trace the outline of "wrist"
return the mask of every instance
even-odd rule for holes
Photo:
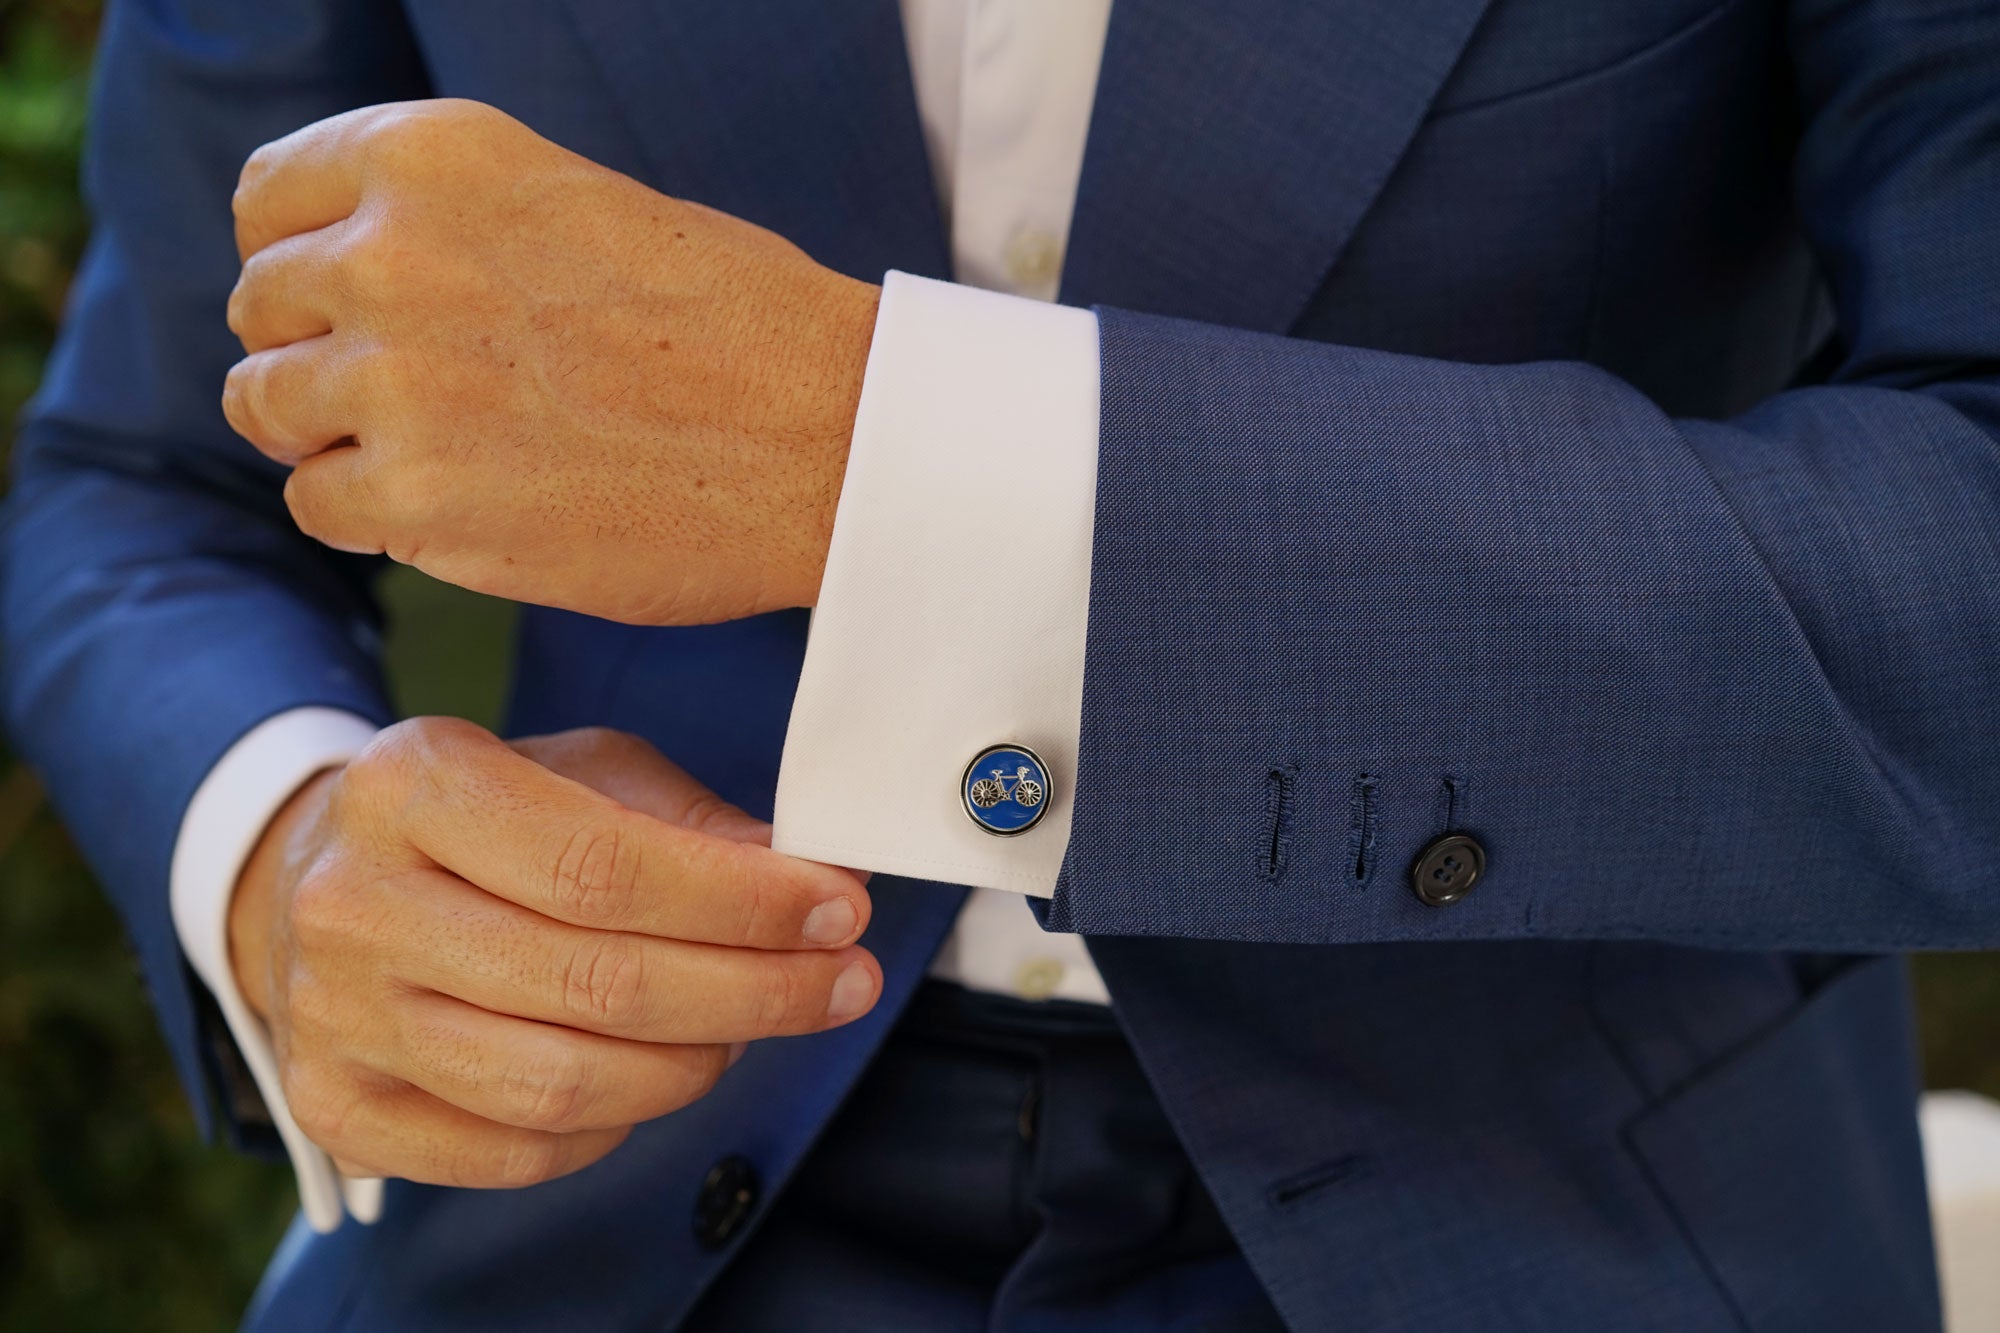
[[[268,1023],[272,985],[270,963],[278,905],[278,888],[286,868],[300,851],[301,832],[315,825],[339,767],[321,770],[300,787],[273,816],[244,865],[230,896],[227,923],[229,966],[245,1002],[258,1019]]]
[[[828,355],[826,445],[808,481],[808,522],[798,525],[802,546],[796,560],[798,591],[793,604],[813,607],[817,602],[845,476],[881,294],[880,286],[837,276],[829,313],[823,323],[821,344]]]

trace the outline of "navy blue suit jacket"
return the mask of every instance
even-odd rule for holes
[[[1112,16],[1062,295],[1102,310],[1102,443],[1076,826],[1048,925],[1086,932],[1144,1066],[1255,1270],[1298,1329],[1917,1329],[1937,1322],[1899,949],[1992,945],[2000,921],[2000,6],[1917,0],[1120,0]],[[221,420],[233,177],[251,147],[346,106],[439,93],[491,101],[594,160],[776,229],[842,272],[944,274],[946,259],[893,0],[129,0],[105,28],[87,180],[99,221],[61,346],[22,436],[6,544],[7,717],[132,925],[172,1048],[197,1089],[212,1059],[166,909],[167,860],[187,797],[231,741],[278,709],[326,703],[385,718],[366,565],[316,548],[286,521],[277,477]],[[511,1195],[393,1186],[384,1222],[313,1241],[258,1316],[272,1329],[660,1327],[671,1323],[729,1257],[696,1246],[690,1205],[712,1161],[739,1152],[781,1184],[869,1057],[959,906],[952,888],[879,878],[871,933],[889,988],[868,1021],[755,1049],[713,1094],[581,1175]],[[642,733],[736,803],[766,813],[805,632],[802,613],[689,630],[645,630],[531,610],[521,630],[515,728],[608,724]],[[1448,827],[1477,833],[1492,857],[1485,881],[1458,905],[1428,908],[1406,886],[1414,853]]]

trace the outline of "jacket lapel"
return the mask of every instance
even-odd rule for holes
[[[946,276],[947,252],[925,155],[896,0],[730,0],[723,4],[664,0],[563,0],[644,149],[656,187],[760,223],[793,241],[823,264],[874,282],[891,266],[930,276]]]
[[[1487,0],[1117,0],[1113,7],[1060,298],[1071,305],[1102,303],[1253,329],[1284,332],[1299,316],[1402,155],[1488,4]]]
[[[1303,310],[1400,158],[1491,0],[1118,0],[1114,3],[1060,298],[1071,304],[1105,303],[1250,328],[1285,331]],[[624,109],[661,187],[776,229],[825,264],[872,281],[889,268],[947,277],[948,252],[927,167],[896,0],[735,0],[721,5],[651,0],[562,0]]]

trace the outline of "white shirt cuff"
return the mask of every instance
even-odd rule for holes
[[[377,726],[357,715],[324,707],[305,707],[274,715],[241,737],[214,766],[191,798],[177,837],[170,869],[171,912],[180,944],[193,969],[213,995],[268,1109],[294,1169],[302,1211],[315,1231],[334,1231],[346,1213],[363,1222],[375,1222],[381,1210],[381,1180],[343,1178],[327,1155],[306,1138],[290,1115],[267,1030],[245,1002],[230,964],[227,929],[230,901],[242,868],[277,810],[314,774],[347,761],[376,735]]]
[[[788,730],[776,797],[773,846],[786,853],[860,869],[1050,896],[1070,831],[1079,734],[1098,447],[1098,338],[1093,313],[892,272],[885,280],[824,578]],[[1046,762],[1055,789],[1050,809],[1031,830],[1005,839],[985,832],[964,814],[959,789],[966,764],[981,750],[1000,743],[1026,744]]]

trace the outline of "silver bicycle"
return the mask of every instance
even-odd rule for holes
[[[989,777],[977,779],[970,788],[969,798],[974,805],[982,809],[989,809],[1010,798],[1018,805],[1028,809],[1038,806],[1044,798],[1044,787],[1030,776],[1031,769],[1026,765],[1020,765],[1011,780],[1001,768],[991,769]]]

